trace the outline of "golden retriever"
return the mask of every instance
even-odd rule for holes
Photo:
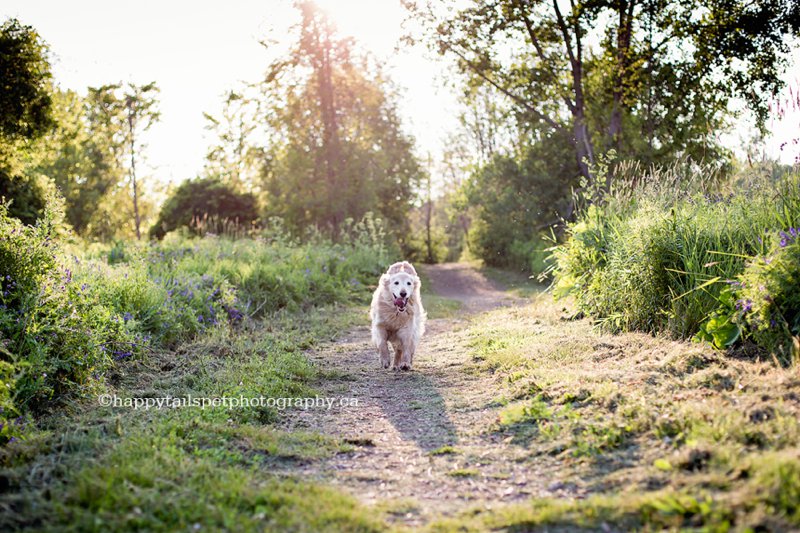
[[[391,367],[395,370],[410,370],[416,349],[425,330],[426,314],[421,301],[420,292],[421,281],[411,263],[404,261],[391,265],[385,274],[381,276],[378,286],[373,295],[370,311],[372,323],[372,339],[378,350],[382,367],[387,368]],[[390,360],[389,341],[394,349],[394,361]]]

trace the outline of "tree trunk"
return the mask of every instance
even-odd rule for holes
[[[134,132],[135,112],[133,108],[129,106],[128,111],[128,120],[130,140],[131,172],[130,171],[131,177],[133,196],[133,201],[135,228],[137,240],[141,240],[140,226],[141,222],[138,204],[138,194],[135,165],[135,136]]]
[[[317,30],[319,41],[316,65],[319,97],[323,127],[323,151],[325,162],[325,174],[328,186],[329,196],[328,200],[331,211],[329,222],[334,233],[343,219],[341,199],[337,198],[338,191],[338,171],[340,156],[336,111],[332,75],[331,52],[332,47],[331,38],[331,30],[327,25],[323,26],[318,20]]]
[[[628,68],[633,18],[633,12],[636,2],[635,0],[620,0],[617,6],[618,21],[617,36],[616,63],[614,69],[613,100],[608,129],[609,141],[609,146],[620,151],[622,136],[622,123],[624,103],[624,93]]]
[[[427,199],[426,222],[427,240],[426,238],[427,252],[426,263],[431,264],[435,262],[434,260],[432,246],[432,231],[431,227],[432,215],[432,198],[431,175],[429,170],[427,181]],[[430,157],[429,159],[429,165],[430,163]]]

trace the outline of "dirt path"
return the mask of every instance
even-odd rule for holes
[[[529,462],[524,450],[487,431],[498,418],[499,386],[491,376],[464,370],[470,359],[466,330],[470,315],[519,301],[493,284],[472,268],[462,264],[443,264],[427,268],[426,273],[436,294],[461,301],[465,311],[458,319],[430,319],[412,372],[395,372],[380,369],[367,324],[352,331],[342,340],[310,355],[322,368],[345,374],[340,378],[326,380],[321,386],[325,396],[358,398],[359,407],[301,411],[287,421],[288,429],[306,429],[342,437],[355,445],[352,452],[340,454],[326,461],[292,469],[290,473],[341,486],[364,503],[371,504],[389,500],[397,521],[409,525],[418,525],[435,516],[447,515],[478,503],[492,505],[552,494],[544,461]],[[451,446],[456,453],[437,454],[444,446]]]

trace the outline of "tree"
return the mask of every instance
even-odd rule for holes
[[[407,226],[407,214],[413,203],[415,188],[422,176],[422,169],[413,152],[413,140],[402,132],[396,105],[396,93],[377,65],[367,57],[355,55],[351,40],[337,38],[329,21],[309,1],[297,2],[301,17],[296,42],[291,51],[270,64],[264,81],[259,87],[262,92],[263,116],[270,129],[263,136],[270,141],[265,148],[264,186],[267,215],[284,217],[290,227],[298,231],[314,225],[335,238],[347,218],[360,219],[367,211],[375,211],[390,221],[392,226],[399,231]]]
[[[52,125],[51,108],[51,70],[47,55],[48,49],[38,34],[32,27],[22,25],[17,19],[8,19],[0,28],[0,79],[2,83],[0,94],[0,136],[6,142],[17,138],[32,139],[44,133]]]
[[[89,120],[91,102],[72,91],[56,91],[53,95],[53,117],[55,125],[41,140],[41,156],[34,166],[35,171],[53,180],[64,198],[66,219],[78,234],[89,237],[108,236],[95,233],[97,213],[123,179],[123,171],[115,157],[114,148],[104,130],[98,130],[97,124]]]
[[[207,178],[183,182],[164,203],[155,225],[150,230],[150,236],[161,239],[168,232],[183,226],[197,233],[204,229],[221,234],[228,226],[243,227],[247,230],[258,217],[257,199],[250,193],[239,193],[232,187],[223,183],[219,178]]]
[[[11,203],[7,213],[30,225],[43,215],[49,198],[54,197],[55,191],[52,183],[47,177],[32,171],[30,161],[38,159],[40,146],[36,141],[52,127],[51,70],[47,55],[47,46],[32,27],[22,25],[17,19],[8,19],[0,28],[0,115],[0,196]]]
[[[207,122],[206,129],[216,134],[217,140],[207,151],[204,175],[208,177],[217,176],[237,189],[251,191],[258,190],[259,177],[263,171],[264,156],[263,150],[258,147],[255,137],[259,126],[257,118],[260,114],[261,102],[256,98],[248,96],[244,91],[230,91],[226,94],[221,116],[216,117],[208,113],[203,113]]]
[[[766,106],[765,97],[780,88],[779,75],[788,46],[783,37],[800,29],[800,5],[790,0],[708,0],[701,6],[680,0],[595,0],[571,1],[568,5],[558,0],[476,0],[459,10],[448,2],[430,3],[427,9],[412,2],[406,2],[414,17],[427,21],[429,41],[441,54],[454,57],[460,70],[475,83],[488,84],[507,97],[534,130],[568,135],[581,174],[589,180],[596,151],[614,148],[624,156],[652,158],[651,152],[664,148],[674,157],[709,145],[708,130],[721,126],[731,97],[745,98],[763,125]],[[586,46],[591,34],[601,29],[600,48],[595,53]]]
[[[137,239],[141,238],[142,207],[141,202],[141,184],[136,172],[137,161],[141,161],[145,147],[140,137],[161,117],[157,107],[158,102],[156,96],[159,90],[154,81],[145,85],[125,84],[113,84],[89,89],[89,98],[92,104],[90,119],[97,125],[98,131],[104,132],[119,166],[124,167],[127,158],[127,172],[130,183],[135,234]]]

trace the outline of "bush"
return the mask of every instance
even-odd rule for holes
[[[52,221],[47,215],[35,226],[27,226],[9,216],[5,205],[0,204],[0,270],[3,274],[0,283],[0,374],[3,392],[0,396],[0,422],[2,439],[12,438],[18,430],[10,421],[17,420],[28,411],[39,412],[70,397],[78,391],[87,391],[110,364],[114,353],[125,349],[130,350],[134,340],[115,319],[113,311],[93,298],[74,280],[72,271],[64,266],[58,244],[52,237],[54,232]]]
[[[217,177],[184,182],[177,188],[169,199],[164,203],[157,222],[150,230],[150,237],[162,239],[166,233],[181,227],[189,228],[194,234],[201,235],[208,233],[222,234],[232,232],[240,236],[241,232],[247,233],[258,216],[258,209],[256,199],[252,194],[236,192],[233,188],[223,183]]]
[[[555,136],[535,145],[522,149],[520,155],[498,155],[474,172],[464,189],[468,205],[474,206],[474,218],[468,237],[471,251],[488,265],[500,267],[510,267],[538,274],[541,257],[532,259],[530,255],[541,232],[556,224],[569,212],[571,187],[577,184],[572,180],[554,180],[553,175],[578,177],[579,173],[575,160],[563,151],[569,144],[568,140]]]
[[[738,338],[737,322],[741,323],[741,307],[734,309],[734,299],[748,300],[755,310],[758,302],[762,318],[746,318],[759,345],[772,351],[777,345],[759,333],[778,314],[790,317],[778,343],[785,351],[799,302],[790,287],[797,279],[792,272],[797,263],[792,251],[794,244],[772,251],[766,260],[748,262],[751,258],[764,257],[770,249],[770,235],[780,229],[796,227],[800,214],[800,179],[796,176],[783,182],[776,193],[775,184],[765,182],[743,191],[725,195],[694,193],[674,195],[642,194],[626,199],[610,198],[604,207],[591,206],[568,230],[569,239],[555,251],[555,296],[574,295],[579,310],[612,330],[640,330],[666,333],[679,338],[687,338],[697,333],[724,348]],[[739,279],[744,283],[741,295],[732,284]],[[758,290],[765,287],[759,301]]]
[[[358,299],[368,301],[370,289],[392,258],[381,223],[369,216],[360,222],[346,221],[337,243],[317,237],[304,244],[295,243],[276,223],[258,238],[237,240],[213,236],[186,238],[173,232],[159,244],[118,241],[112,245],[94,245],[86,252],[59,244],[49,215],[32,227],[8,216],[5,206],[0,204],[0,340],[0,432],[0,443],[20,433],[24,415],[46,412],[70,399],[101,390],[106,371],[152,349],[171,348],[209,329],[229,326],[249,317],[263,316],[284,309],[294,310]]]
[[[386,236],[380,222],[368,215],[359,223],[345,222],[338,242],[334,243],[318,236],[303,244],[293,242],[279,225],[265,231],[259,238],[234,240],[226,238],[209,237],[187,241],[193,245],[187,249],[185,239],[175,236],[168,238],[154,250],[173,258],[166,271],[152,272],[156,277],[167,275],[167,270],[175,270],[187,275],[204,276],[217,280],[222,280],[237,288],[237,305],[242,312],[250,316],[259,316],[283,309],[293,310],[350,300],[355,296],[369,297],[365,286],[373,284],[389,263],[392,255],[385,243]]]
[[[0,199],[11,204],[6,206],[6,214],[19,220],[26,224],[35,224],[37,220],[43,217],[48,206],[52,207],[52,203],[58,193],[54,184],[49,178],[39,175],[13,175],[9,173],[9,169],[0,166]]]
[[[771,240],[775,243],[767,256],[755,258],[747,267],[735,285],[738,299],[736,306],[742,313],[741,320],[756,342],[778,358],[783,363],[793,362],[800,356],[800,228],[791,228],[781,232]]]

